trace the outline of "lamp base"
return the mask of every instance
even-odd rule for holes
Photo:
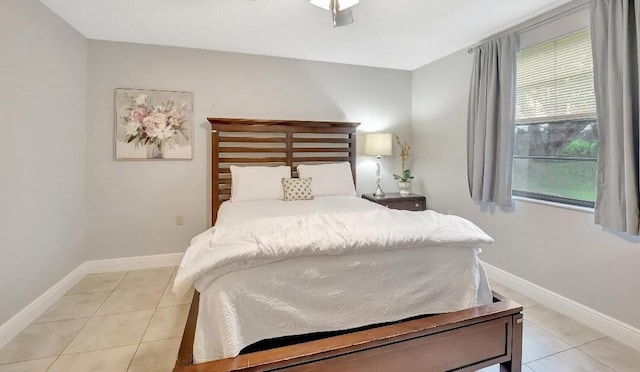
[[[381,198],[385,196],[385,193],[382,191],[381,186],[381,156],[379,155],[375,157],[377,158],[376,180],[376,190],[373,195],[377,198]]]
[[[381,185],[378,185],[376,190],[373,195],[373,196],[377,198],[381,198],[385,196],[385,194],[382,190],[380,186]]]

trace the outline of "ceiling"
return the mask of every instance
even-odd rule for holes
[[[568,0],[362,0],[353,9],[355,24],[333,29],[329,12],[310,4],[308,0],[40,0],[88,38],[93,39],[185,47],[274,56],[408,70],[413,70],[527,19],[568,2]]]

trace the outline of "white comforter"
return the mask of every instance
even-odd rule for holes
[[[201,293],[201,303],[194,352],[196,362],[235,356],[246,346],[263,339],[299,334],[344,329],[397,320],[426,313],[453,311],[490,302],[490,292],[481,266],[477,258],[479,243],[489,243],[493,240],[473,224],[459,217],[443,215],[430,211],[416,213],[375,208],[369,211],[311,214],[258,219],[243,223],[221,224],[194,238],[177,273],[174,290],[178,295],[194,284]]]
[[[332,213],[257,219],[243,224],[214,227],[195,237],[185,255],[174,282],[174,292],[179,296],[184,295],[198,278],[206,274],[210,281],[230,272],[301,256],[341,255],[420,247],[425,248],[436,246],[463,246],[474,247],[481,243],[492,243],[493,239],[472,223],[462,218],[430,211],[419,213],[407,211],[377,209],[372,211],[360,212]]]

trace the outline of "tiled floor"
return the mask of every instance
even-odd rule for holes
[[[572,372],[576,371],[611,372],[640,372],[640,352],[623,345],[576,321],[550,309],[519,293],[496,282],[492,282],[492,289],[519,303],[524,306],[523,365],[522,372]],[[484,372],[496,372],[500,370],[497,365],[480,370]]]
[[[176,268],[166,268],[88,275],[4,348],[0,352],[0,372],[12,372],[77,371],[81,372],[98,371],[118,372],[131,371],[159,372],[172,370],[186,320],[193,292],[179,299],[171,291]]]
[[[45,313],[0,351],[0,372],[89,371],[143,371],[159,372],[172,370],[186,319],[192,294],[179,299],[170,292],[176,268],[166,268],[113,273],[88,275]],[[640,372],[640,353],[619,343],[516,292],[497,283],[492,283],[495,290],[525,306],[523,372],[548,372],[599,371]],[[485,372],[499,371],[498,365],[481,370]]]

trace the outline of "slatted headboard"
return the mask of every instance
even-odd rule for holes
[[[211,137],[212,143],[212,225],[216,223],[218,210],[222,202],[229,199],[231,195],[231,182],[230,165],[289,165],[292,169],[292,176],[297,177],[295,167],[301,163],[313,164],[350,161],[355,183],[355,165],[356,149],[355,132],[359,123],[344,122],[233,119],[220,118],[207,118],[212,127]]]

